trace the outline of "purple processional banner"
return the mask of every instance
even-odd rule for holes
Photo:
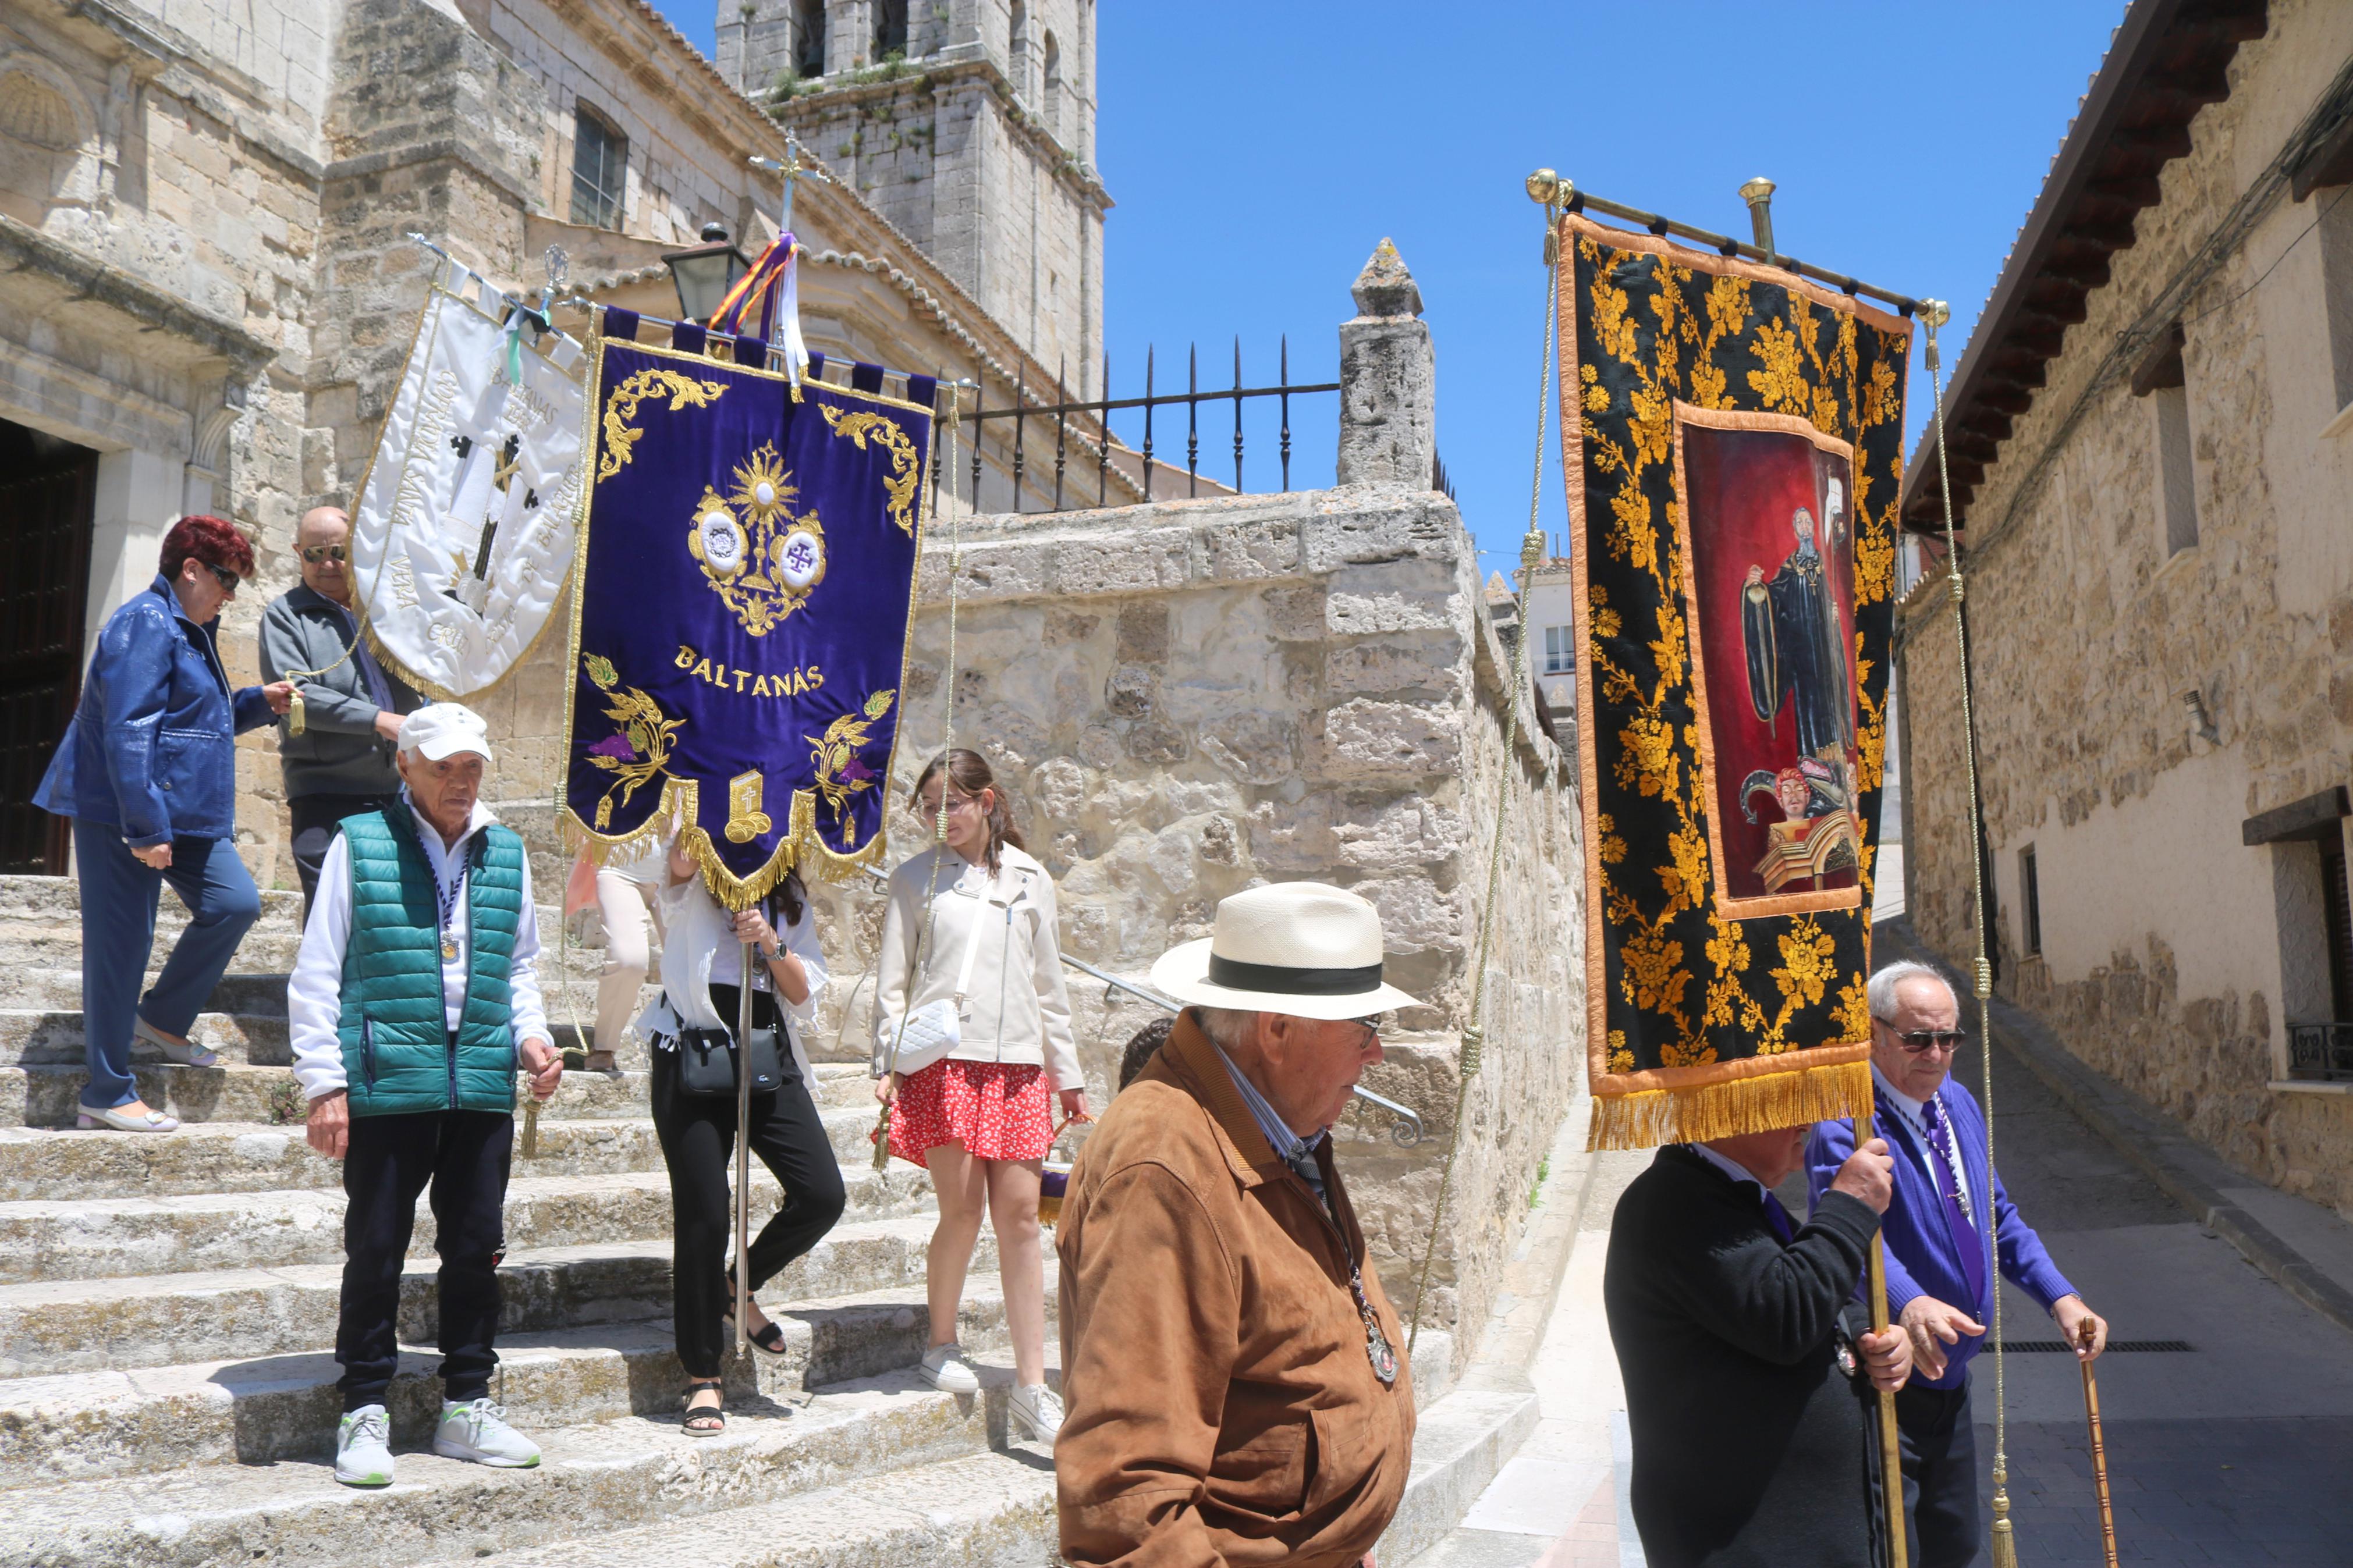
[[[611,310],[594,346],[572,628],[562,833],[598,859],[676,829],[723,904],[746,908],[797,865],[805,877],[836,878],[882,860],[887,784],[896,737],[928,477],[933,380],[913,377],[910,402],[806,379],[799,390],[764,368],[766,345],[679,329],[670,348],[635,343],[635,319]],[[853,383],[879,387],[880,375],[861,365]]]

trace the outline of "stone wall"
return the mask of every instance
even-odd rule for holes
[[[2319,906],[2296,891],[2318,874],[2310,844],[2246,847],[2242,819],[2348,782],[2353,722],[2353,443],[2334,433],[2327,296],[2320,246],[2302,239],[2331,192],[2277,205],[2183,311],[2199,539],[2168,555],[2152,403],[2116,385],[2095,401],[2037,490],[2022,494],[2026,476],[2117,331],[2140,312],[2272,157],[2353,48],[2353,11],[2285,0],[2271,7],[2272,32],[2237,56],[2229,100],[2205,109],[2114,268],[1970,503],[1969,605],[1984,805],[2002,993],[2042,1014],[2078,1056],[2181,1119],[2204,1142],[2258,1177],[2353,1213],[2353,1097],[2284,1086],[2286,1023],[2327,1015],[2327,975],[2315,937]],[[1969,869],[1950,601],[1933,574],[1908,599],[1901,618],[1909,910],[1923,938],[1949,959],[1968,957]],[[2022,954],[2021,854],[2031,847],[2039,871],[2041,952]],[[2196,689],[2216,736],[2193,734],[2180,693]]]

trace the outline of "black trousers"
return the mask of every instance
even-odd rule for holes
[[[502,1207],[509,1173],[514,1118],[508,1113],[442,1110],[352,1118],[344,1170],[346,1251],[335,1354],[344,1372],[339,1384],[344,1413],[384,1401],[397,1363],[396,1321],[401,1279],[417,1199],[429,1184],[440,1266],[438,1279],[439,1370],[447,1398],[462,1404],[487,1394],[498,1359],[493,1345],[501,1306],[496,1269],[504,1251]]]
[[[1975,1441],[1968,1385],[1966,1380],[1959,1388],[1937,1389],[1913,1384],[1897,1392],[1895,1402],[1911,1563],[1914,1568],[1967,1568],[1980,1550],[1980,1527]]]
[[[733,1226],[730,1180],[737,1105],[733,1096],[693,1096],[679,1091],[677,1051],[654,1050],[649,1088],[652,1117],[670,1175],[673,1205],[674,1334],[680,1358],[690,1378],[719,1377],[726,1346],[720,1321],[734,1300],[725,1276],[725,1258]],[[750,1150],[774,1174],[785,1192],[784,1205],[762,1226],[751,1241],[747,1285],[755,1289],[816,1245],[839,1219],[847,1203],[841,1171],[822,1123],[788,1047],[782,1054],[786,1080],[776,1093],[751,1098]],[[734,1017],[734,987],[712,987],[722,1017]],[[759,994],[754,1006],[766,1013],[771,998]]]
[[[365,811],[379,809],[397,801],[398,796],[340,794],[316,794],[289,797],[288,803],[292,832],[290,845],[303,897],[306,921],[326,853],[332,842],[336,827],[345,818]]]

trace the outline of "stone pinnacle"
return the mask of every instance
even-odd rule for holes
[[[1418,286],[1389,237],[1384,237],[1352,286],[1352,295],[1360,315],[1370,317],[1418,317],[1422,313],[1422,301]]]

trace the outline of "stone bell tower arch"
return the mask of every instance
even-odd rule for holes
[[[763,103],[838,175],[961,286],[1043,365],[1068,364],[1071,393],[1092,395],[1101,356],[1103,223],[1112,203],[1094,164],[1096,0],[716,0],[721,73]]]

